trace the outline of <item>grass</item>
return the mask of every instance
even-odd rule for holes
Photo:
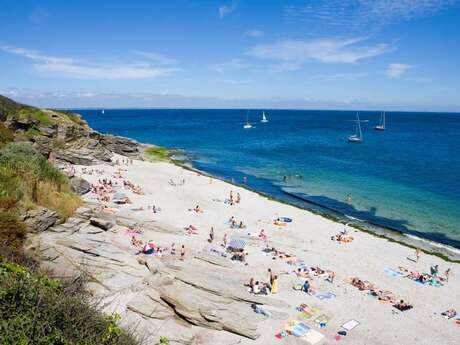
[[[14,140],[14,136],[13,132],[9,129],[2,123],[0,121],[0,148],[2,147],[9,142],[13,141]]]
[[[163,147],[155,146],[156,147],[152,147],[148,148],[145,152],[145,155],[149,158],[153,160],[165,161],[169,161],[170,159],[171,154],[169,150]]]

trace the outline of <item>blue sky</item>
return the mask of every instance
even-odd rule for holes
[[[54,1],[0,0],[0,93],[21,101],[43,106],[74,107],[233,107],[282,108],[379,109],[460,111],[460,0],[333,0],[271,1],[265,0],[179,1],[112,1]]]

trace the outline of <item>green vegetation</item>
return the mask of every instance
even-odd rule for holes
[[[66,176],[50,165],[44,157],[39,153],[28,143],[22,142],[18,143],[8,143],[0,152],[0,205],[3,200],[10,200],[16,206],[20,208],[29,208],[38,205],[53,209],[59,213],[61,217],[65,219],[71,215],[80,204],[80,198],[72,193],[71,189]]]
[[[70,112],[66,111],[59,111],[53,110],[56,112],[61,114],[65,116],[73,122],[81,126],[83,126],[87,125],[87,122],[82,118],[80,114]]]
[[[4,124],[0,122],[0,148],[4,146],[5,144],[14,140],[14,136],[12,131],[6,127],[5,126]]]
[[[145,155],[149,158],[153,160],[167,161],[170,159],[171,153],[167,148],[161,147],[155,146],[157,147],[152,147],[148,148],[145,152]]]
[[[133,345],[137,343],[133,336],[126,333],[117,325],[120,317],[103,315],[90,301],[89,296],[85,291],[81,280],[69,282],[63,282],[50,278],[44,274],[37,272],[32,272],[24,267],[1,260],[0,265],[0,326],[0,344],[72,345],[76,344],[113,345]]]
[[[169,345],[170,343],[167,337],[161,336],[159,342],[158,342],[154,345]]]

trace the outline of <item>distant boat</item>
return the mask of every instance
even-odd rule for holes
[[[361,127],[361,120],[360,120],[358,112],[357,111],[356,118],[355,122],[356,120],[355,134],[353,135],[348,136],[348,141],[352,143],[362,143],[363,141],[363,137]]]
[[[100,112],[103,114],[105,114],[105,111],[103,110]]]
[[[253,128],[253,127],[249,121],[248,112],[246,114],[246,122],[243,127],[245,129],[249,129]]]
[[[379,125],[375,126],[374,128],[375,130],[384,131],[386,129],[385,124],[385,112],[382,112],[380,120]]]
[[[266,117],[265,112],[262,112],[262,116],[261,123],[267,123],[268,121],[268,119]]]

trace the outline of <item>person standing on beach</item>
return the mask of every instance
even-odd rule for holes
[[[447,283],[449,281],[449,277],[451,274],[451,270],[449,267],[445,272],[445,279]]]
[[[171,247],[170,252],[171,255],[175,255],[176,252],[174,251],[176,250],[175,247],[175,243],[172,243]]]
[[[225,233],[222,241],[222,245],[225,249],[227,246],[227,233]]]
[[[238,205],[240,203],[241,199],[240,193],[238,192],[237,191],[236,201],[235,201]]]
[[[214,230],[212,226],[210,232],[209,237],[209,241],[211,244],[214,240]]]
[[[269,285],[270,291],[272,288],[273,282],[275,278],[275,276],[270,267],[268,270]]]
[[[183,245],[181,246],[180,255],[181,256],[180,260],[183,261],[185,257],[185,246]]]
[[[415,255],[416,259],[415,261],[417,264],[420,258],[421,252],[419,248],[416,248],[415,253]]]

